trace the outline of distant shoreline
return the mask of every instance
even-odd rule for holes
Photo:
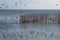
[[[50,10],[55,11],[56,11],[60,10],[60,9],[4,9],[0,8],[0,10],[29,10],[29,11],[33,10],[37,11],[39,10],[46,11],[44,10],[48,11],[52,11]]]

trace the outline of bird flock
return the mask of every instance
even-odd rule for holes
[[[3,3],[1,4],[0,5],[0,9],[3,8],[9,8],[9,5],[7,3]],[[18,2],[14,2],[14,5],[12,5],[13,7],[11,8],[17,7],[18,6]],[[25,6],[27,5],[22,2],[19,2],[19,6],[22,6],[22,4],[24,8]]]

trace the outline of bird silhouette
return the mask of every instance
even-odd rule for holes
[[[3,6],[6,4],[1,4]]]
[[[24,8],[26,6],[24,3]]]
[[[17,3],[15,3],[15,6],[17,6]]]
[[[7,5],[4,7],[7,8],[9,6]]]
[[[2,8],[1,5],[0,8]]]
[[[58,4],[55,5],[58,6]]]
[[[22,4],[22,2],[19,3]]]

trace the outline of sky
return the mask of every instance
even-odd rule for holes
[[[60,9],[60,0],[0,0],[0,9]]]

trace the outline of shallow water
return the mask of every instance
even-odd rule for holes
[[[59,10],[50,10],[50,11],[45,10],[45,11],[43,10],[43,11],[37,11],[35,10],[35,11],[31,11],[31,10],[30,11],[25,10],[25,11],[22,11],[22,10],[0,10],[0,40],[59,40],[60,39],[60,24],[52,24],[51,22],[50,24],[47,24],[46,23],[44,24],[44,23],[19,23],[18,19],[20,15],[22,15],[22,14],[28,14],[31,13],[32,15],[33,13],[38,13],[39,14],[39,13],[51,13],[52,14],[52,13],[59,13]],[[36,11],[36,12],[35,11]],[[1,26],[2,25],[2,26]]]

